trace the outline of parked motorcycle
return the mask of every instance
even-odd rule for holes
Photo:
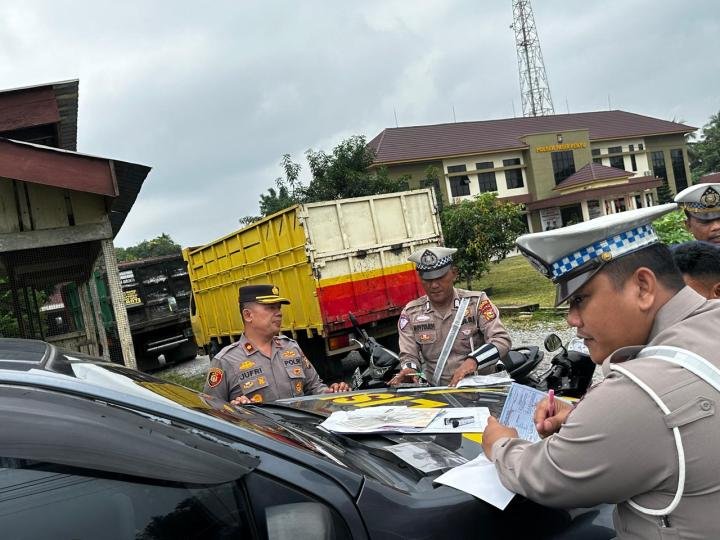
[[[595,367],[582,341],[576,338],[570,341],[567,347],[563,347],[559,336],[551,333],[544,341],[545,348],[550,352],[560,350],[552,359],[550,368],[540,373],[534,372],[544,357],[544,353],[536,346],[521,346],[511,349],[504,359],[493,361],[495,372],[506,371],[516,382],[545,391],[553,389],[558,396],[579,397],[584,394],[591,382]],[[361,327],[351,312],[349,318],[353,325],[357,337],[352,340],[359,345],[358,352],[367,365],[364,369],[357,367],[352,376],[350,384],[353,390],[381,388],[387,388],[390,379],[401,369],[398,355],[380,344]],[[420,385],[430,385],[426,380],[421,379]]]
[[[550,352],[558,351],[552,359],[550,367],[542,373],[531,373],[523,383],[538,389],[546,391],[552,388],[557,395],[573,397],[582,397],[591,384],[596,365],[592,362],[589,352],[582,339],[575,337],[570,340],[567,345],[563,346],[561,338],[555,334],[549,334],[544,341],[544,347]]]

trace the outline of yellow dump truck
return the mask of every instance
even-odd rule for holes
[[[288,208],[202,246],[183,249],[192,287],[191,320],[197,344],[211,354],[238,338],[243,329],[238,302],[238,290],[241,285],[271,283],[278,287],[282,296],[289,298],[291,304],[283,307],[283,332],[295,338],[321,374],[335,372],[339,363],[326,360],[349,350],[352,327],[347,314],[352,313],[371,335],[385,339],[396,347],[397,318],[405,303],[423,294],[413,264],[407,261],[408,255],[417,249],[442,244],[441,228],[434,193],[429,188],[381,195],[298,205]]]

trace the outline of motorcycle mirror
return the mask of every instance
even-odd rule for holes
[[[544,346],[546,350],[550,352],[558,350],[562,347],[562,340],[557,334],[551,333],[545,338],[544,342]]]

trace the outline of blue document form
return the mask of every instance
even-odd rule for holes
[[[540,437],[536,429],[533,419],[534,411],[537,403],[547,396],[545,392],[523,385],[513,383],[510,388],[509,393],[502,410],[499,421],[503,424],[516,429],[520,438],[533,442],[539,441]]]

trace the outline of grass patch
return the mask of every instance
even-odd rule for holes
[[[197,391],[202,392],[205,383],[206,375],[202,374],[190,376],[185,376],[174,373],[168,373],[160,376],[160,378],[166,381],[180,385]]]
[[[491,264],[489,273],[484,275],[479,279],[473,282],[472,290],[484,290],[488,288],[492,288],[491,300],[498,306],[506,306],[526,304],[538,304],[543,308],[550,308],[554,306],[555,294],[555,287],[550,280],[544,277],[532,267],[523,256],[518,255],[504,259],[498,263]],[[457,285],[464,287],[464,282]]]

